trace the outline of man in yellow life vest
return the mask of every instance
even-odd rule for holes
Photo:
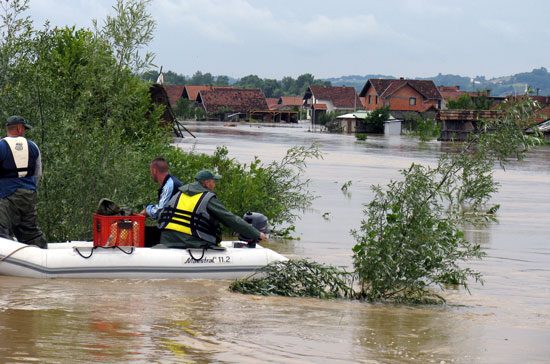
[[[213,191],[217,180],[222,177],[209,170],[201,170],[195,176],[195,182],[180,187],[179,192],[170,199],[160,214],[158,227],[162,230],[160,242],[163,246],[170,248],[209,248],[216,247],[221,240],[220,222],[234,231],[251,240],[264,240],[267,236],[258,230],[238,216],[228,211],[218,199]]]

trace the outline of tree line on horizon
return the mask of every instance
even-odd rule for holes
[[[376,74],[344,76],[324,79],[316,79],[312,74],[302,74],[295,79],[291,77],[284,77],[280,80],[272,79],[263,79],[254,74],[235,79],[224,75],[214,76],[210,73],[203,73],[199,71],[189,77],[170,71],[163,72],[165,83],[175,85],[202,85],[229,86],[247,88],[261,88],[267,97],[292,96],[302,96],[309,85],[336,86],[347,86],[354,87],[359,93],[369,78],[397,78],[392,76]],[[489,91],[492,96],[505,96],[515,94],[523,94],[527,86],[540,95],[550,95],[550,74],[544,66],[531,71],[500,78],[488,79],[484,76],[477,76],[473,78],[457,75],[439,73],[437,76],[417,79],[432,80],[438,86],[459,86],[461,91]],[[148,71],[143,74],[142,78],[155,83],[158,76],[158,71]]]
[[[272,79],[263,79],[256,75],[251,75],[245,76],[239,79],[232,79],[224,75],[214,76],[210,73],[203,73],[200,71],[195,72],[190,78],[176,73],[172,71],[163,72],[164,83],[170,85],[201,85],[224,86],[231,86],[235,88],[258,88],[264,91],[265,97],[296,96],[303,96],[306,91],[308,86],[332,86],[330,81],[315,79],[313,75],[308,73],[300,75],[295,79],[289,76],[284,77],[280,80]],[[149,71],[142,74],[143,79],[154,82],[158,79],[158,71]]]

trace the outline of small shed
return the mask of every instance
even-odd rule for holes
[[[364,122],[365,118],[367,117],[370,112],[368,111],[358,111],[346,114],[336,117],[337,125],[338,129],[345,133],[354,133],[358,131],[361,127]]]
[[[480,120],[492,120],[502,116],[503,112],[498,110],[440,110],[437,115],[437,119],[441,124],[441,135],[440,140],[445,141],[455,140],[456,141],[466,140],[470,133],[474,133],[478,132],[478,124]]]
[[[389,119],[391,120],[384,121],[384,135],[401,135],[402,129],[402,121],[398,119]]]
[[[550,141],[550,120],[547,120],[543,122],[538,124],[537,127],[539,130],[543,135],[545,141]],[[529,128],[526,132],[529,133],[533,133],[533,128]]]

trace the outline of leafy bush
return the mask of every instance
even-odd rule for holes
[[[439,124],[433,119],[426,119],[420,118],[416,120],[417,129],[413,134],[419,137],[421,141],[428,141],[437,138],[441,135],[441,125]]]

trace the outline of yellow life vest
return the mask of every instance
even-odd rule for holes
[[[200,193],[190,196],[180,191],[171,198],[164,208],[159,218],[158,227],[164,229],[178,231],[201,239],[214,244],[219,243],[219,225],[217,219],[210,215],[207,209],[208,203],[216,195],[211,192],[206,192]]]

